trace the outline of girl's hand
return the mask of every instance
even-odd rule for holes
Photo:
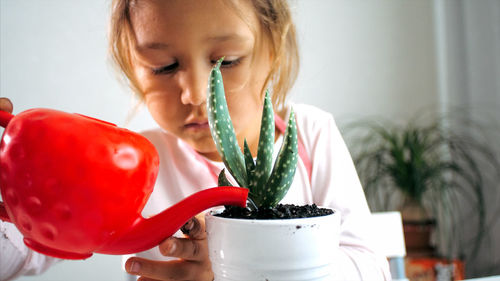
[[[0,98],[0,110],[5,111],[11,113],[12,113],[13,110],[13,106],[11,101],[7,98]]]
[[[159,261],[149,260],[137,257],[133,257],[127,260],[125,267],[128,273],[141,276],[138,280],[142,281],[165,280],[184,280],[207,281],[212,281],[214,277],[208,255],[208,246],[205,228],[204,216],[202,214],[193,218],[185,224],[182,230],[187,236],[184,238],[169,237],[158,245],[161,253],[166,256],[179,258],[179,260],[169,261]]]

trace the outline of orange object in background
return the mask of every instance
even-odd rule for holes
[[[450,260],[438,258],[414,258],[406,257],[406,277],[411,281],[427,281],[450,280],[463,280],[465,277],[465,267],[463,262],[459,260]]]

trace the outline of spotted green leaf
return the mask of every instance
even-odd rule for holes
[[[248,186],[247,186],[250,190],[250,192],[254,192],[256,184],[255,177],[255,165],[254,160],[247,142],[245,138],[244,145],[244,154],[247,173],[247,178]]]
[[[256,163],[253,158],[245,139],[243,153],[238,145],[226,102],[220,69],[222,59],[217,62],[210,74],[207,101],[208,119],[212,135],[219,153],[227,169],[240,186],[250,188],[249,197],[256,203],[258,207],[271,208],[278,204],[286,194],[292,183],[298,159],[297,130],[293,110],[290,115],[283,142],[273,167],[273,153],[275,133],[274,113],[272,103],[268,92],[266,91],[262,113],[260,134],[259,138]],[[226,179],[224,169],[219,175],[219,186],[231,185],[231,183]]]
[[[254,192],[258,194],[263,193],[272,170],[273,160],[273,155],[275,135],[275,128],[273,106],[268,91],[266,92],[261,120],[261,125],[258,148],[255,170],[254,177],[255,185]]]
[[[218,186],[233,186],[233,185],[227,178],[225,174],[225,169],[222,169],[220,173],[219,172],[218,181]]]
[[[221,156],[224,163],[227,168],[239,185],[245,187],[247,186],[247,175],[244,157],[239,147],[235,134],[234,128],[228,110],[220,68],[223,58],[221,58],[212,69],[210,75],[208,88],[207,105],[208,119],[211,133],[216,145],[218,151]]]
[[[283,143],[281,147],[271,175],[262,193],[256,195],[261,198],[260,203],[262,207],[272,207],[278,204],[286,194],[292,183],[296,169],[298,158],[297,132],[294,114],[293,110],[289,116],[289,120],[285,134]]]

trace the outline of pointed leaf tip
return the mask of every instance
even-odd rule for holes
[[[219,69],[221,65],[225,58],[225,56],[222,56],[222,57],[218,59],[214,67],[214,68]]]

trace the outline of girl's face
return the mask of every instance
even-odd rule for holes
[[[180,138],[189,144],[197,151],[214,160],[220,159],[211,136],[207,120],[206,101],[208,77],[211,69],[218,58],[225,57],[221,68],[225,86],[227,102],[238,140],[241,146],[245,137],[253,152],[257,147],[263,99],[261,91],[270,68],[270,51],[262,39],[255,37],[262,33],[250,1],[245,0],[237,1],[243,15],[253,15],[245,19],[229,6],[218,0],[139,0],[131,10],[131,20],[137,43],[133,51],[133,59],[134,71],[145,99],[148,110],[159,126]]]

